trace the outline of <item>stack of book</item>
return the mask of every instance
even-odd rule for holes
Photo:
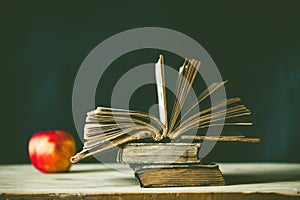
[[[216,164],[205,165],[201,164],[201,160],[198,156],[198,152],[201,145],[200,143],[131,143],[123,146],[118,152],[117,161],[121,163],[129,164],[134,171],[135,176],[141,187],[154,187],[189,186],[214,186],[225,185],[225,182],[221,172]]]
[[[195,103],[189,107],[187,111],[183,113],[181,109],[185,102],[200,67],[200,62],[193,59],[189,60],[185,60],[179,70],[175,94],[176,98],[173,104],[172,111],[168,116],[164,68],[164,57],[160,55],[158,61],[155,65],[155,72],[159,110],[159,117],[154,116],[144,112],[115,108],[103,107],[99,107],[87,113],[86,122],[84,133],[85,142],[82,150],[71,158],[71,162],[75,163],[85,158],[104,151],[117,147],[121,148],[118,154],[118,162],[129,164],[134,170],[136,176],[142,187],[186,186],[215,185],[224,185],[225,183],[217,164],[207,165],[202,164],[198,156],[198,152],[201,147],[201,142],[205,140],[216,141],[243,142],[250,142],[255,143],[259,142],[259,138],[247,138],[240,134],[218,137],[199,135],[193,136],[186,134],[190,130],[204,129],[213,126],[230,126],[234,125],[241,126],[247,126],[253,123],[238,119],[251,114],[250,110],[243,105],[237,104],[242,100],[238,97],[227,99],[223,99],[218,103],[194,114],[190,112],[202,102],[210,98],[209,96],[223,86],[227,81],[218,82],[211,85],[199,95]]]

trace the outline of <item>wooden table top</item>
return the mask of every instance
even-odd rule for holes
[[[14,199],[52,199],[56,198],[71,199],[94,199],[98,198],[105,199],[169,199],[167,200],[176,199],[247,199],[300,199],[300,164],[268,163],[241,163],[229,164],[220,164],[220,168],[225,178],[227,185],[223,186],[185,187],[154,188],[140,188],[133,175],[133,171],[128,166],[121,164],[111,164],[107,165],[97,164],[74,164],[69,173],[45,174],[41,173],[35,169],[32,165],[0,165],[0,198],[7,199],[13,198]]]

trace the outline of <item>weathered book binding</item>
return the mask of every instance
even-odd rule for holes
[[[139,183],[141,187],[182,187],[205,186],[225,186],[225,181],[221,172],[218,165],[214,164],[207,165],[197,164],[190,164],[186,165],[178,164],[180,165],[172,164],[170,165],[152,165],[136,166],[135,171],[135,176]]]
[[[181,164],[196,163],[196,164],[201,162],[201,160],[198,156],[199,149],[201,145],[200,143],[130,143],[122,147],[118,152],[117,159],[118,162],[128,164],[142,164],[140,165],[147,164]]]

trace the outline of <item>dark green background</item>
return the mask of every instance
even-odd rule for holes
[[[72,89],[76,74],[83,60],[94,47],[107,38],[122,31],[133,28],[151,26],[170,28],[188,35],[200,43],[209,53],[216,63],[224,79],[230,80],[226,88],[228,96],[240,96],[245,104],[254,112],[251,118],[255,125],[241,130],[248,137],[261,137],[262,144],[218,144],[208,157],[215,161],[263,161],[300,162],[299,145],[300,135],[299,131],[300,71],[300,11],[296,1],[283,1],[279,4],[272,1],[255,2],[251,1],[243,2],[214,1],[210,3],[206,1],[181,1],[177,3],[173,1],[163,2],[159,1],[135,2],[114,2],[88,1],[77,3],[71,1],[52,4],[27,1],[13,4],[1,3],[0,10],[1,28],[0,32],[1,106],[1,128],[0,163],[24,163],[29,162],[27,154],[27,143],[32,133],[43,130],[60,129],[69,131],[76,139],[78,150],[82,145],[76,132],[72,117],[71,102]],[[134,52],[123,56],[111,66],[100,84],[96,99],[98,104],[108,106],[113,83],[118,80],[120,72],[124,72],[137,64],[153,62],[157,59],[157,52],[148,50]],[[151,94],[140,95],[136,94],[138,103],[152,98]],[[143,110],[146,106],[141,103],[134,106]]]

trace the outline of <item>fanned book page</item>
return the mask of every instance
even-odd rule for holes
[[[149,114],[138,111],[115,108],[99,107],[87,113],[86,124],[84,130],[84,136],[85,142],[82,150],[70,159],[74,163],[90,156],[130,142],[146,141],[150,143],[160,143],[164,141],[172,141],[173,139],[186,140],[193,140],[197,141],[210,140],[238,142],[250,142],[255,143],[259,142],[259,138],[246,138],[240,135],[236,136],[208,137],[199,135],[195,136],[183,135],[188,131],[192,129],[202,129],[211,126],[247,126],[253,123],[238,119],[243,116],[251,115],[250,110],[243,105],[237,104],[242,100],[238,97],[223,100],[212,107],[206,108],[195,114],[190,114],[190,111],[206,99],[214,92],[224,85],[227,81],[212,84],[204,91],[200,94],[196,103],[190,107],[180,120],[178,119],[181,109],[187,97],[197,75],[201,63],[195,59],[185,60],[179,70],[175,94],[177,98],[174,103],[169,120],[167,113],[167,104],[164,68],[164,59],[161,54],[155,66],[155,75],[157,83],[157,89],[159,109],[159,117],[153,116]],[[225,119],[225,123],[219,123]],[[237,119],[234,121],[231,119]]]
[[[155,65],[155,72],[157,91],[158,99],[159,111],[159,115],[160,121],[164,124],[163,135],[164,136],[168,135],[167,134],[168,123],[167,120],[167,108],[166,93],[165,82],[164,65],[163,56],[161,55],[160,54],[158,62]]]

